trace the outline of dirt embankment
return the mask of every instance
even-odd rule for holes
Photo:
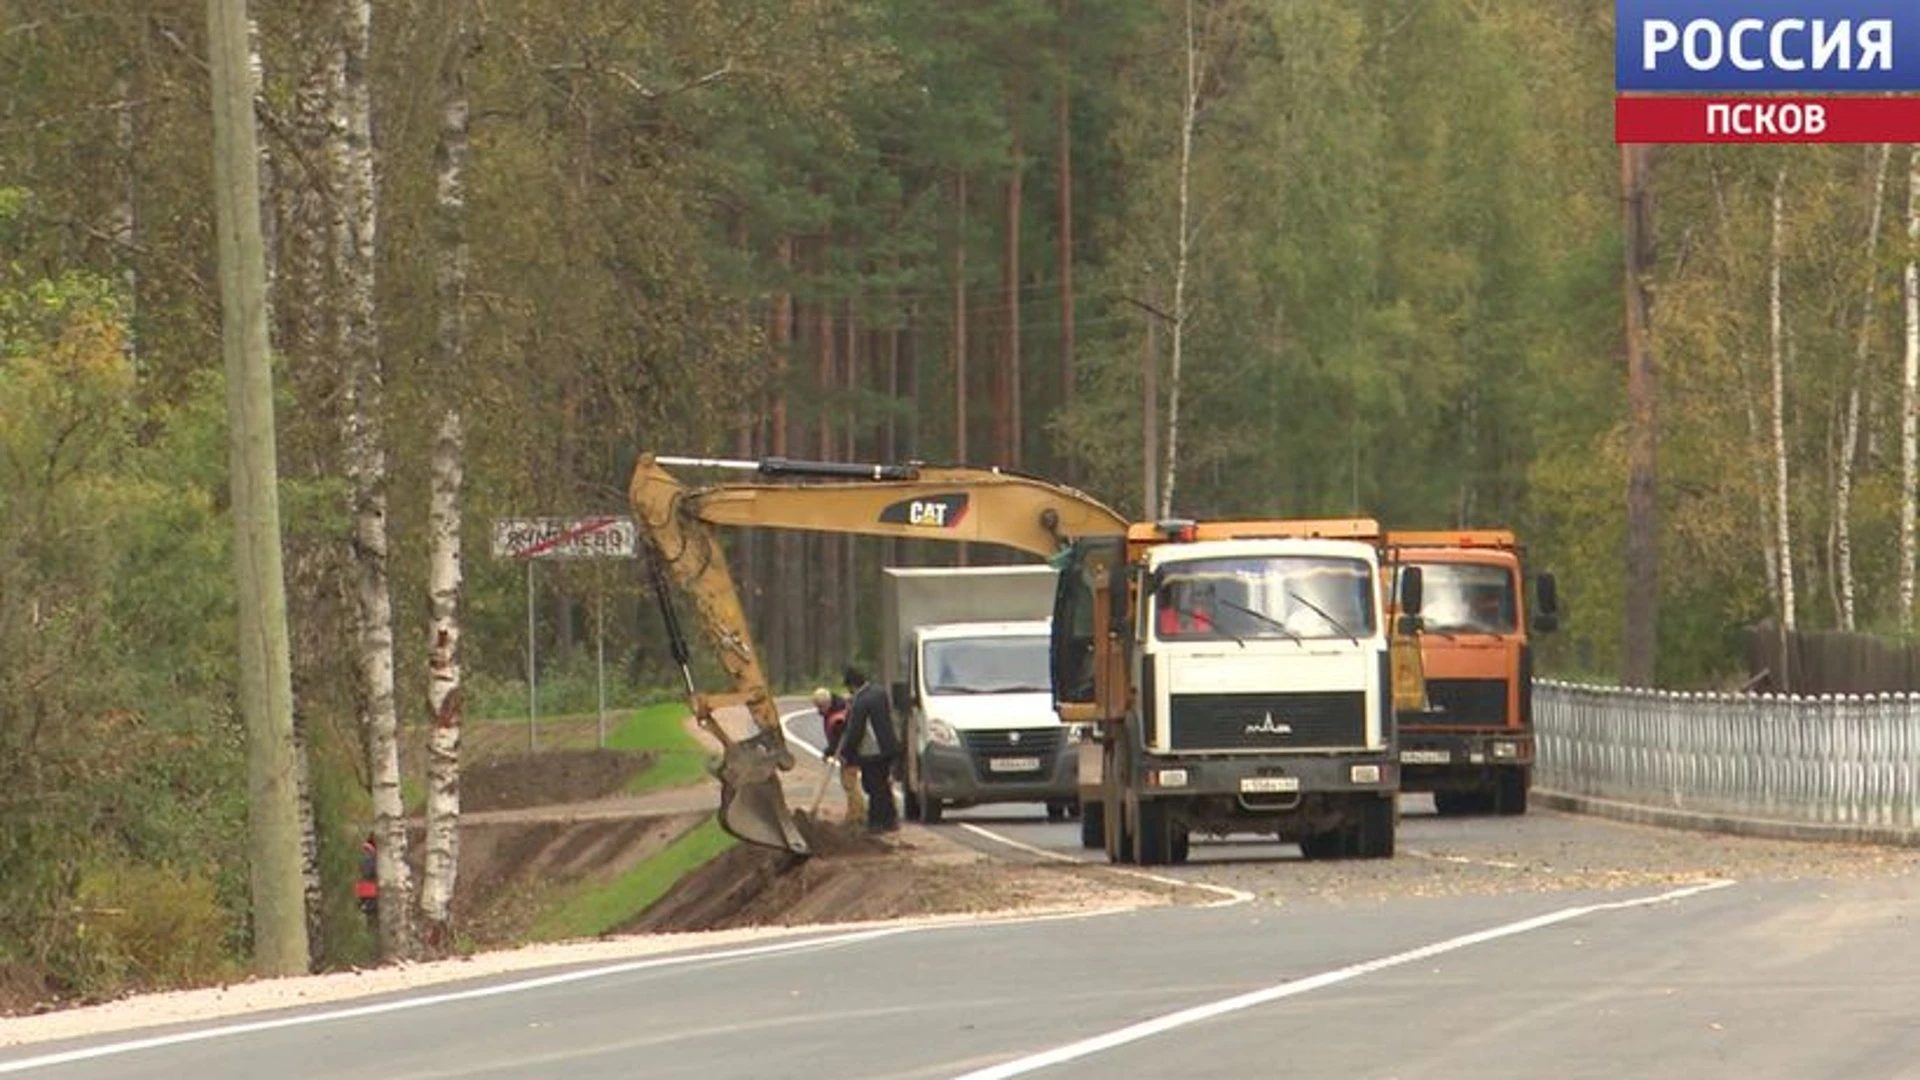
[[[1124,884],[1094,868],[1059,865],[1020,865],[994,860],[932,832],[911,826],[887,839],[874,838],[856,825],[812,818],[803,811],[796,815],[813,853],[807,859],[760,847],[737,846],[686,878],[639,917],[618,929],[625,933],[676,932],[872,921],[919,916],[1076,908],[1171,902],[1172,890]]]

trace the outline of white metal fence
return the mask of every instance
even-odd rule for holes
[[[1699,813],[1864,829],[1912,830],[1920,825],[1920,695],[1825,696],[1745,695],[1628,690],[1542,681],[1535,682],[1534,709],[1538,747],[1536,785],[1561,792]]]

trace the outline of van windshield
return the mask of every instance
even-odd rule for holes
[[[1049,662],[1050,638],[1038,635],[930,640],[925,645],[925,669],[928,694],[987,694],[1033,692],[1049,692],[1051,685]]]

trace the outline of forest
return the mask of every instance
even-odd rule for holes
[[[369,814],[399,829],[398,731],[525,707],[528,608],[522,566],[489,557],[490,521],[624,512],[627,474],[640,452],[995,464],[1074,484],[1135,515],[1370,515],[1396,527],[1513,526],[1560,583],[1567,619],[1539,659],[1552,677],[1704,689],[1742,683],[1741,631],[1759,622],[1906,634],[1913,609],[1916,372],[1920,370],[1920,151],[1883,146],[1618,148],[1612,138],[1612,2],[1597,0],[507,0],[302,0],[254,7],[251,47],[275,379],[295,723],[312,809],[312,881],[347,880]],[[0,966],[79,991],[197,978],[249,952],[245,737],[239,717],[206,8],[199,0],[0,1],[0,719]],[[735,551],[759,638],[780,687],[802,687],[871,652],[881,560],[955,556],[839,539],[745,535]],[[543,565],[534,620],[543,688],[590,681],[601,612],[622,702],[676,683],[638,566]],[[165,966],[88,921],[132,896],[164,907]],[[354,916],[336,886],[309,885],[317,965],[350,960]],[[1636,447],[1648,502],[1628,515]]]

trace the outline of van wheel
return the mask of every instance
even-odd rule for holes
[[[922,823],[930,825],[938,824],[942,821],[944,808],[941,799],[924,794],[919,800],[919,819]]]
[[[1101,802],[1090,802],[1083,804],[1080,825],[1080,836],[1081,846],[1086,849],[1099,849],[1105,846],[1105,805]]]

